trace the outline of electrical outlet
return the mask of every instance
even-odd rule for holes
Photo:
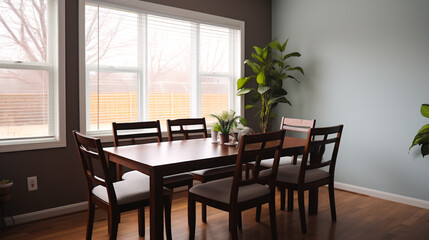
[[[33,191],[38,190],[37,177],[38,176],[31,176],[33,177],[28,177],[27,180],[28,187],[28,191]]]

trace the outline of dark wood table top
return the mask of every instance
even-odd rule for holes
[[[150,169],[162,169],[165,175],[224,165],[235,163],[235,159],[238,153],[238,146],[225,146],[218,143],[212,143],[210,138],[204,139],[194,139],[188,140],[167,142],[143,144],[115,147],[111,147],[103,148],[107,155],[114,156],[114,161],[126,166],[149,174]],[[299,138],[286,137],[284,142],[282,155],[291,155],[297,152],[301,152],[307,140]]]

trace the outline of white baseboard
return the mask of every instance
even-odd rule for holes
[[[413,198],[395,194],[352,185],[339,182],[335,182],[335,188],[348,191],[366,195],[373,197],[391,201],[405,204],[422,208],[429,209],[429,201]],[[15,224],[21,224],[40,220],[72,213],[85,210],[87,209],[87,201],[68,205],[42,210],[23,214],[14,216],[13,217]],[[6,217],[5,220],[7,225],[9,226],[13,223],[12,219]],[[183,191],[188,189],[184,186],[183,188],[175,189],[175,191]]]
[[[85,210],[87,209],[87,201],[83,202],[62,206],[48,209],[17,215],[13,216],[14,222],[16,224],[21,224],[40,220],[44,219],[58,216],[72,213]],[[10,226],[14,223],[13,222],[12,218],[8,217],[5,218],[6,225]]]
[[[348,191],[366,195],[373,197],[391,201],[405,204],[422,208],[427,209],[429,209],[429,201],[404,196],[376,190],[371,189],[357,186],[343,183],[339,182],[335,182],[334,184],[335,188]]]

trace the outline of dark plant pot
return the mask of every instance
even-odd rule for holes
[[[11,186],[12,188],[13,182],[9,182],[11,183],[1,184],[0,185],[0,197],[4,197],[9,195],[10,190]]]
[[[220,140],[220,144],[224,144],[229,142],[229,134],[220,134],[219,136]]]

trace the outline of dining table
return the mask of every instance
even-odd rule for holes
[[[217,143],[213,143],[210,138],[195,139],[141,144],[113,147],[105,147],[104,151],[112,166],[119,164],[128,168],[139,171],[150,176],[150,239],[162,240],[164,236],[163,215],[163,177],[169,175],[187,172],[202,169],[235,164],[238,153],[238,145],[228,146]],[[306,142],[306,139],[286,136],[280,156],[295,156],[303,153]]]

